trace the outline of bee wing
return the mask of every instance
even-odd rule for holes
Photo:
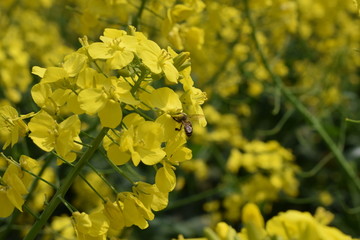
[[[191,121],[199,123],[200,126],[205,127],[207,124],[207,122],[205,118],[205,115],[201,114],[193,114],[189,116],[189,118]]]

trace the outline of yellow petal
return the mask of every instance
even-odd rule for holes
[[[68,75],[64,68],[56,67],[48,67],[46,71],[42,80],[41,79],[41,83],[49,83],[56,82],[56,81],[64,79],[68,77]]]
[[[104,107],[99,111],[98,115],[100,119],[102,127],[116,128],[121,122],[122,118],[122,110],[119,103],[118,103],[114,101],[110,100],[111,101],[107,101]]]
[[[107,155],[110,160],[115,164],[118,165],[122,165],[129,161],[130,159],[130,154],[129,154],[125,152],[120,151],[119,146],[115,144],[114,144],[110,146],[107,152]]]
[[[11,202],[7,196],[6,191],[6,187],[0,185],[0,206],[1,204],[0,211],[0,218],[5,218],[11,215],[14,209],[14,205]]]
[[[156,108],[168,113],[177,113],[181,111],[182,107],[181,101],[180,100],[178,96],[172,89],[165,87],[154,90],[151,94],[147,95],[143,95],[145,96],[145,98],[141,100],[145,101],[149,105],[154,108]]]
[[[100,111],[105,105],[107,101],[107,98],[104,92],[100,89],[83,89],[85,90],[81,91],[78,97],[78,100],[80,104],[80,108],[86,112],[88,114],[94,114]]]
[[[42,68],[38,66],[34,66],[32,69],[32,74],[36,75],[42,78],[43,78],[46,71],[46,68]]]
[[[31,91],[31,95],[33,99],[38,106],[42,108],[45,104],[47,99],[52,93],[51,86],[48,84],[36,84],[32,87]]]
[[[86,65],[87,61],[87,57],[86,55],[75,52],[68,55],[64,58],[65,61],[63,65],[64,70],[67,72],[68,76],[73,77],[77,75]]]
[[[136,150],[136,151],[139,155],[142,162],[147,165],[154,165],[158,163],[165,157],[166,153],[161,149],[160,148],[156,149],[149,149],[141,147],[137,147]]]
[[[54,149],[55,141],[55,134],[54,130],[58,127],[54,119],[49,114],[44,111],[41,111],[41,112],[34,116],[30,121],[28,125],[29,128],[31,132],[29,136],[33,140],[35,144],[45,151],[49,152],[50,151]]]
[[[157,172],[155,178],[155,183],[159,190],[166,193],[171,191],[175,188],[176,182],[176,177],[174,171],[170,168],[172,167],[165,167],[165,166],[157,170]]]
[[[108,59],[112,57],[114,52],[113,51],[113,50],[103,43],[98,42],[96,43],[91,43],[93,44],[89,45],[88,50],[90,56],[95,59]]]

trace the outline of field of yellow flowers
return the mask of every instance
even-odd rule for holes
[[[170,0],[166,1],[150,0],[0,0],[0,240],[16,239],[33,240],[114,240],[118,239],[177,240],[348,240],[360,238],[360,9],[358,0]]]

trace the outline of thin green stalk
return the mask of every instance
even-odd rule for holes
[[[220,185],[216,187],[215,188],[204,191],[194,195],[192,195],[186,198],[182,199],[179,200],[171,204],[165,209],[162,211],[166,211],[180,207],[185,206],[198,201],[205,199],[218,194],[222,194],[224,191],[224,186]]]
[[[28,233],[24,240],[33,240],[38,234],[41,229],[45,224],[59,204],[62,202],[61,200],[65,195],[72,184],[74,180],[79,174],[80,171],[83,167],[90,159],[98,148],[100,144],[107,132],[109,128],[103,128],[98,135],[93,141],[90,148],[88,149],[71,170],[45,209],[40,216],[39,220],[37,220]]]
[[[133,26],[136,28],[138,28],[139,22],[141,19],[142,14],[145,8],[145,5],[147,0],[142,0],[136,17],[134,18],[133,22]]]
[[[290,117],[294,112],[293,108],[284,114],[280,120],[276,125],[276,126],[271,129],[267,130],[260,130],[259,129],[258,134],[262,136],[266,136],[273,135],[279,132],[285,124]]]
[[[103,180],[101,181],[104,181],[106,185],[108,185],[115,195],[119,194],[118,193],[112,184],[97,170],[92,164],[88,163],[87,165]]]
[[[94,188],[96,187],[93,187],[91,183],[86,179],[84,175],[80,173],[79,175],[81,178],[88,186],[102,201],[103,202],[105,203],[106,201],[102,195]]]
[[[38,175],[33,173],[30,171],[24,168],[22,168],[22,172],[23,171],[33,176],[35,179],[40,180],[45,183],[52,187],[52,188],[57,189],[57,186],[53,184],[45,179],[41,177],[40,178],[41,174]],[[31,188],[29,192],[30,193],[36,189],[32,187]],[[35,186],[36,188],[36,185]]]
[[[245,12],[251,28],[252,29],[251,36],[255,45],[257,51],[265,68],[268,72],[270,76],[287,100],[292,103],[295,108],[309,121],[328,146],[334,155],[338,163],[359,192],[360,192],[360,181],[353,169],[350,165],[345,158],[343,154],[335,143],[329,135],[317,117],[313,116],[311,112],[307,109],[287,87],[283,85],[282,80],[278,76],[274,74],[266,58],[262,48],[259,43],[256,36],[256,29],[255,24],[251,16],[249,7],[248,0],[245,0]]]
[[[62,202],[71,213],[78,211],[74,206],[67,201],[63,197],[59,197]]]
[[[333,154],[329,153],[314,166],[311,170],[304,172],[302,172],[298,173],[299,176],[303,178],[307,178],[315,176],[331,159],[333,156]]]
[[[25,211],[34,217],[34,219],[38,220],[39,218],[39,216],[34,212],[32,210],[27,204],[25,204],[22,206]]]
[[[345,121],[353,123],[355,123],[359,124],[360,122],[360,120],[353,120],[355,119],[346,118]]]
[[[121,169],[108,158],[106,154],[102,152],[103,155],[105,156],[106,160],[113,169],[122,176],[126,179],[133,185],[137,184],[131,179],[132,178],[128,176],[126,172]]]

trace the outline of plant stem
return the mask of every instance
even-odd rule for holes
[[[343,154],[329,135],[322,125],[317,117],[312,115],[312,114],[297,98],[290,90],[283,85],[282,80],[278,76],[274,74],[266,58],[262,48],[259,43],[256,36],[256,29],[255,24],[251,16],[249,7],[248,0],[245,0],[245,13],[249,22],[251,29],[252,29],[251,36],[255,45],[255,47],[261,59],[262,63],[268,72],[270,76],[287,100],[292,103],[295,108],[309,121],[328,146],[332,153],[334,154],[335,158],[347,176],[352,182],[358,191],[360,192],[360,181],[355,172],[345,158]]]
[[[108,130],[108,128],[103,128],[98,135],[93,141],[90,148],[88,149],[76,164],[71,170],[51,200],[48,205],[40,216],[39,220],[37,220],[28,233],[24,240],[33,240],[38,234],[42,227],[43,227],[54,211],[61,202],[61,198],[63,198],[72,184],[74,180],[78,175],[80,171],[83,167],[95,153]]]

